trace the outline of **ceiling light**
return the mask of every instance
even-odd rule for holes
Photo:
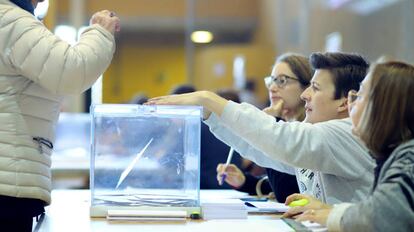
[[[211,32],[207,31],[193,31],[191,35],[191,40],[195,43],[210,43],[213,39],[213,34]]]

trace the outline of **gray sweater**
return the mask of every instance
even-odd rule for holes
[[[253,161],[262,166],[272,168],[276,170],[288,172],[290,166],[295,167],[297,178],[302,179],[309,178],[309,171],[313,172],[313,181],[298,183],[302,193],[303,187],[311,190],[304,193],[311,193],[323,201],[331,204],[342,202],[356,202],[365,198],[369,193],[373,182],[375,162],[369,155],[366,149],[361,143],[351,132],[351,123],[349,119],[335,120],[314,124],[298,122],[276,122],[273,117],[246,103],[239,104],[229,101],[220,117],[213,114],[205,122],[216,136],[240,153],[244,157]],[[310,186],[300,186],[301,184]],[[319,195],[315,194],[320,191]]]
[[[356,204],[344,204],[335,205],[328,218],[328,231],[413,231],[414,225],[414,139],[397,147],[383,165],[379,174],[376,187],[371,196]]]

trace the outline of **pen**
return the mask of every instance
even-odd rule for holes
[[[230,163],[234,152],[234,149],[232,148],[231,147],[228,155],[227,160],[225,164],[224,169],[225,170]],[[225,178],[226,180],[227,174],[225,171],[222,175],[222,180],[221,178],[220,186],[222,183],[223,185]]]

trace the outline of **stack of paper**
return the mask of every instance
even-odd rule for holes
[[[202,199],[201,205],[202,209],[203,219],[207,220],[214,219],[247,219],[247,211],[243,201],[239,199]]]

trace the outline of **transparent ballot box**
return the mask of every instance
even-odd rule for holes
[[[149,211],[153,210],[160,211],[164,210],[168,211],[181,210],[191,213],[200,211],[199,189],[200,185],[200,141],[201,107],[193,106],[153,106],[118,104],[105,104],[91,106],[92,125],[91,126],[92,140],[90,177],[91,199],[91,217],[106,217],[109,211],[114,210]]]

